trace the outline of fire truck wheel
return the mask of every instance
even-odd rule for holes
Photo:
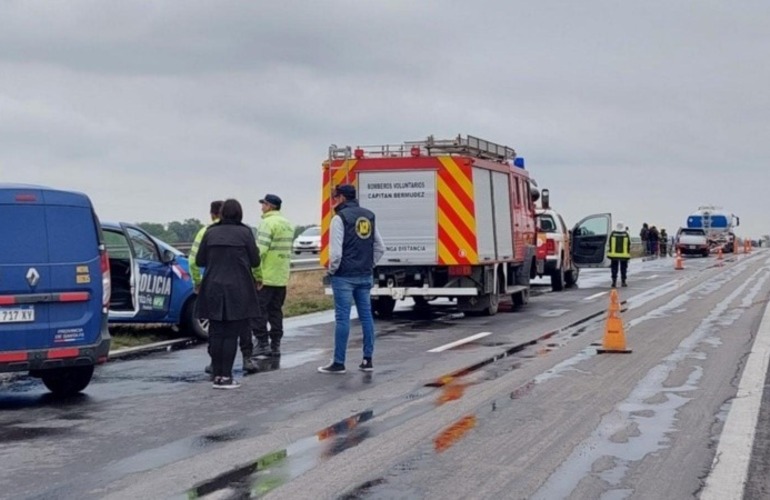
[[[525,290],[512,294],[512,301],[514,308],[519,308],[524,306],[528,303],[529,295],[529,290]]]
[[[395,306],[395,300],[391,297],[381,296],[376,299],[372,299],[372,310],[375,316],[379,318],[387,318],[391,317]]]
[[[483,311],[486,316],[493,316],[497,314],[499,307],[500,296],[498,292],[494,292],[489,294],[488,298],[489,302]]]

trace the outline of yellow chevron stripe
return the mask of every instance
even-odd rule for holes
[[[446,199],[459,216],[462,222],[470,231],[470,232],[475,234],[476,230],[475,218],[457,197],[449,186],[442,180],[440,176],[437,176],[437,184],[439,195]]]
[[[440,156],[438,159],[450,175],[451,175],[464,191],[467,195],[469,199],[474,200],[474,192],[471,178],[466,175],[452,157],[446,156]]]
[[[358,160],[352,159],[331,170],[327,165],[323,166],[330,169],[330,180],[323,185],[322,190],[322,203],[326,204],[330,202],[331,194],[333,187],[337,185],[349,182],[346,176],[346,171],[352,174]],[[321,225],[321,229],[322,235],[328,234],[330,228],[331,220],[334,214],[332,209],[322,218]],[[328,245],[321,249],[319,256],[321,266],[327,266],[329,261],[329,250]],[[353,185],[358,184],[354,180]],[[347,170],[345,167],[347,164]]]
[[[448,250],[444,244],[440,240],[439,242],[438,251],[439,255],[439,259],[441,263],[446,264],[457,264],[457,260],[454,257]]]
[[[439,206],[438,215],[438,220],[439,224],[452,239],[458,248],[464,250],[466,255],[465,258],[469,259],[472,262],[478,262],[478,256],[475,248],[469,244],[455,226],[452,220],[443,211]]]

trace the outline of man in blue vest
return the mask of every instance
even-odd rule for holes
[[[607,255],[611,261],[611,266],[612,288],[616,287],[618,272],[618,268],[620,268],[621,284],[623,287],[627,287],[627,275],[628,263],[630,259],[630,237],[623,223],[618,221],[614,231],[610,234],[609,251]]]
[[[334,298],[335,308],[335,341],[334,356],[331,363],[318,369],[320,373],[335,374],[342,374],[346,372],[345,363],[350,326],[350,313],[354,301],[363,332],[363,360],[359,367],[362,371],[373,372],[374,324],[371,308],[370,294],[373,283],[373,268],[385,252],[385,246],[375,224],[375,215],[370,211],[359,206],[356,196],[356,188],[352,185],[338,185],[332,194],[336,215],[332,218],[330,230],[330,243],[329,270]]]

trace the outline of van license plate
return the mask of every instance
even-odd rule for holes
[[[35,318],[34,307],[30,306],[25,308],[0,308],[0,323],[34,322]]]

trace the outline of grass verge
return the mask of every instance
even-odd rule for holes
[[[284,316],[288,317],[326,310],[333,308],[333,298],[324,294],[324,285],[321,283],[326,270],[293,272],[292,271],[287,289],[287,296],[284,305]],[[167,325],[116,325],[109,328],[112,338],[111,351],[177,338],[184,336]]]

